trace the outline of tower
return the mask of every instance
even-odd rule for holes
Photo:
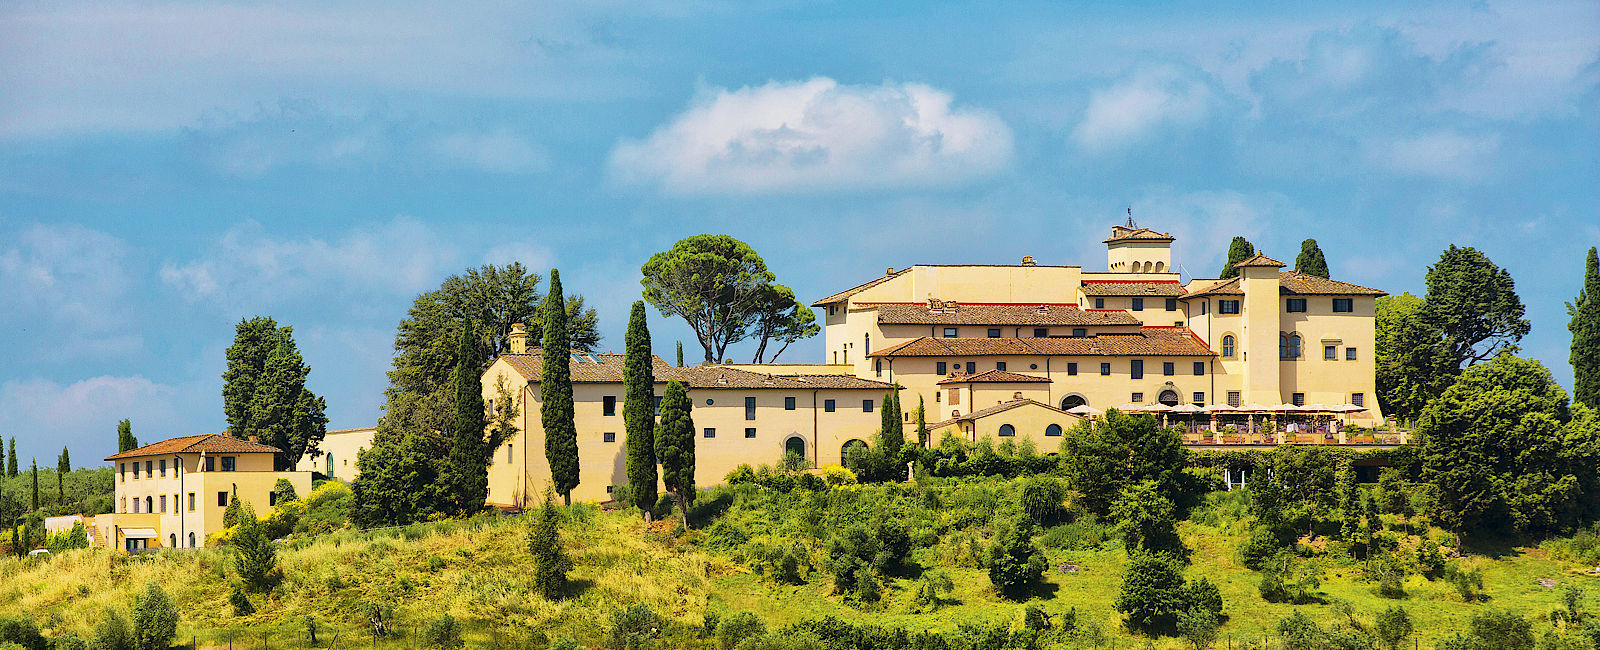
[[[1171,243],[1175,240],[1170,234],[1157,232],[1147,228],[1133,226],[1130,218],[1129,225],[1114,225],[1111,237],[1104,240],[1108,248],[1108,271],[1115,273],[1171,273]]]

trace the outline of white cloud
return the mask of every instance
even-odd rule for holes
[[[411,218],[399,217],[387,223],[353,229],[335,240],[311,238],[281,239],[266,233],[261,225],[252,221],[228,230],[201,258],[183,263],[168,261],[160,269],[161,280],[191,301],[212,300],[233,307],[251,307],[274,304],[282,300],[337,296],[406,295],[436,286],[456,257],[427,226]]]
[[[1122,147],[1164,126],[1189,126],[1204,121],[1218,97],[1206,81],[1173,65],[1139,69],[1111,86],[1093,92],[1083,120],[1073,131],[1072,138],[1081,148],[1091,151],[1102,151]]]
[[[131,317],[124,299],[130,284],[130,270],[126,267],[127,245],[110,234],[70,224],[57,225],[34,225],[14,234],[9,243],[0,243],[0,303],[7,305],[0,313],[0,322],[22,327],[25,335],[50,344],[33,346],[27,354],[52,359],[74,358],[91,354],[134,352],[141,344],[141,339],[130,331]]]
[[[101,458],[112,453],[117,422],[125,418],[132,419],[135,435],[145,442],[197,432],[186,428],[194,424],[184,422],[179,407],[185,392],[175,387],[157,383],[143,376],[135,375],[126,377],[100,376],[65,384],[38,378],[7,381],[0,385],[0,431],[17,432],[20,458],[54,458],[65,444],[74,452],[74,464],[81,466],[98,464]]]
[[[1286,196],[1275,193],[1249,193],[1232,190],[1219,190],[1178,193],[1168,189],[1154,189],[1133,202],[1132,209],[1139,225],[1170,233],[1176,238],[1173,251],[1173,264],[1191,277],[1210,278],[1218,276],[1233,236],[1243,236],[1251,240],[1259,251],[1288,262],[1298,250],[1272,250],[1267,235],[1281,235],[1296,231],[1295,222],[1304,220],[1305,214]]]
[[[1497,135],[1468,135],[1452,130],[1441,130],[1399,140],[1373,143],[1369,146],[1368,159],[1374,165],[1400,173],[1450,180],[1473,180],[1484,176],[1494,169],[1500,140]]]
[[[922,84],[843,85],[820,76],[803,82],[775,82],[732,90],[717,88],[702,93],[687,110],[642,141],[621,141],[612,151],[610,163],[613,174],[625,183],[658,184],[667,192],[682,194],[732,194],[937,186],[961,183],[988,176],[1006,167],[1011,161],[1013,138],[1010,128],[994,114],[980,109],[953,107],[951,94]]]

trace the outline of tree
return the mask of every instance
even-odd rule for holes
[[[1586,258],[1583,287],[1574,301],[1566,304],[1571,320],[1568,327],[1572,334],[1571,349],[1569,360],[1573,368],[1574,378],[1573,401],[1600,409],[1600,262],[1596,247],[1591,247]]]
[[[899,389],[897,385],[896,387],[885,393],[882,407],[880,413],[882,442],[881,446],[884,456],[890,462],[899,464],[901,450],[905,442],[903,415],[899,403]],[[904,479],[903,471],[897,469],[896,474],[898,479]]]
[[[650,517],[650,509],[656,504],[658,475],[655,451],[655,409],[653,359],[645,305],[643,301],[637,301],[633,304],[625,337],[624,396],[623,411],[626,435],[626,471],[633,500],[643,513],[647,521]]]
[[[541,398],[541,420],[545,437],[545,452],[555,490],[570,506],[572,490],[579,484],[580,474],[570,367],[571,359],[562,288],[558,271],[552,268],[549,294],[542,309],[543,333],[541,349],[542,357],[540,386]]]
[[[1439,262],[1429,267],[1425,277],[1427,292],[1422,318],[1440,330],[1452,357],[1459,366],[1472,365],[1492,359],[1500,353],[1517,351],[1517,342],[1531,330],[1531,324],[1524,318],[1525,308],[1515,291],[1515,285],[1508,271],[1501,269],[1475,248],[1451,246],[1441,254]]]
[[[758,341],[752,363],[772,362],[795,341],[811,337],[820,332],[820,327],[815,321],[815,315],[809,307],[796,299],[794,292],[788,287],[777,284],[768,284],[758,298],[759,305],[751,336]],[[763,357],[769,341],[781,342],[781,347],[768,358]]]
[[[1187,551],[1176,531],[1177,520],[1172,502],[1159,492],[1155,482],[1147,480],[1125,488],[1111,508],[1111,517],[1115,522],[1115,530],[1124,542],[1125,549],[1129,554],[1146,553],[1166,553],[1180,559],[1187,556]]]
[[[64,446],[61,454],[58,458],[57,474],[58,482],[58,505],[66,505],[66,499],[64,489],[64,477],[71,472],[71,463],[68,448]]]
[[[251,435],[259,435],[253,405],[257,392],[257,385],[266,366],[267,359],[277,348],[282,338],[288,335],[290,328],[280,328],[273,318],[261,316],[241,320],[236,327],[236,335],[233,343],[225,352],[226,368],[222,376],[223,382],[222,392],[224,412],[231,436],[243,439]]]
[[[242,588],[235,586],[230,594],[230,604],[232,608],[234,616],[247,616],[255,613],[255,608],[249,599],[247,594]]]
[[[693,499],[695,488],[694,478],[695,452],[695,428],[691,413],[692,405],[685,384],[679,381],[670,381],[666,387],[661,407],[660,424],[655,433],[656,456],[660,463],[664,486],[673,496],[682,513],[687,527],[687,506]]]
[[[175,636],[179,615],[170,597],[157,583],[152,581],[147,583],[145,589],[136,602],[133,609],[133,636],[137,650],[166,650]]]
[[[477,358],[472,333],[474,329],[469,317],[460,329],[455,385],[455,416],[451,427],[452,439],[449,460],[442,473],[455,499],[453,513],[459,516],[469,515],[483,509],[488,495],[487,467],[500,441],[485,439],[485,404],[482,396],[481,365]]]
[[[926,448],[930,445],[930,433],[928,429],[926,421],[925,400],[923,396],[918,394],[919,402],[915,415],[916,432],[918,437],[918,442],[921,447]]]
[[[1123,580],[1119,594],[1114,602],[1114,608],[1125,616],[1129,627],[1146,632],[1169,630],[1174,624],[1177,613],[1188,609],[1184,596],[1184,582],[1181,565],[1170,556],[1144,553],[1137,553],[1130,558],[1123,574]]]
[[[1047,563],[1043,554],[1031,539],[1037,529],[1029,522],[1022,520],[1014,523],[1001,532],[989,549],[988,567],[989,577],[996,590],[1005,597],[1020,600],[1025,599],[1027,591],[1041,579]]]
[[[117,610],[107,606],[103,615],[95,625],[91,647],[97,650],[135,650],[136,646],[133,632],[129,628],[128,620]]]
[[[1295,269],[1301,273],[1326,278],[1331,277],[1323,254],[1315,239],[1307,239],[1302,242],[1300,254],[1296,257]]]
[[[1218,278],[1227,279],[1239,276],[1238,270],[1234,265],[1244,261],[1255,254],[1255,248],[1248,240],[1241,236],[1234,236],[1230,244],[1227,260]]]
[[[281,576],[278,570],[275,544],[266,534],[250,505],[245,502],[239,515],[238,528],[233,538],[236,553],[234,562],[236,571],[249,590],[260,593],[269,592]]]
[[[560,536],[560,516],[547,493],[544,501],[530,527],[528,542],[530,552],[535,560],[534,587],[544,598],[554,600],[564,592],[567,580],[567,573],[572,569],[573,563],[562,547]]]
[[[1380,641],[1390,650],[1399,650],[1403,642],[1414,633],[1414,624],[1407,610],[1401,606],[1397,605],[1389,608],[1377,615],[1374,623],[1374,627]]]
[[[453,501],[445,482],[439,479],[440,464],[431,446],[421,436],[407,436],[398,441],[379,444],[358,453],[357,460],[360,473],[351,486],[352,498],[351,518],[359,526],[366,528],[401,525],[427,518],[432,514],[445,512]]]
[[[1376,386],[1380,403],[1389,415],[1410,421],[1419,416],[1426,405],[1452,383],[1459,374],[1459,360],[1452,356],[1441,328],[1424,318],[1425,301],[1409,293],[1377,298],[1375,308],[1375,356]]]
[[[1109,514],[1112,503],[1124,488],[1147,480],[1155,481],[1161,494],[1170,495],[1180,515],[1206,490],[1182,470],[1188,466],[1189,452],[1183,448],[1181,436],[1172,429],[1160,427],[1153,417],[1144,414],[1130,415],[1109,408],[1102,423],[1092,427],[1087,421],[1079,423],[1063,436],[1059,454],[1065,474],[1074,488],[1082,494],[1081,503],[1091,512],[1103,517]]]
[[[33,459],[31,469],[32,490],[31,511],[38,511],[40,507],[39,480],[37,461]]]
[[[16,451],[16,441],[14,436],[9,439],[9,453],[8,476],[15,477],[20,474],[20,467],[18,457]]]
[[[122,419],[118,425],[118,453],[128,451],[136,448],[140,446],[137,440],[133,435],[131,431],[131,421],[127,419]]]
[[[682,341],[676,341],[676,367],[684,367],[684,354]]]
[[[703,349],[705,363],[716,363],[723,359],[728,346],[746,338],[759,319],[773,306],[769,286],[775,278],[759,255],[745,243],[725,235],[702,234],[680,240],[669,250],[653,255],[641,269],[645,300],[664,315],[682,317],[694,332]]]
[[[1176,631],[1197,650],[1205,650],[1214,644],[1221,624],[1220,616],[1216,613],[1202,608],[1191,608],[1176,613]]]
[[[326,405],[324,399],[307,389],[305,383],[310,371],[294,344],[291,328],[280,328],[275,344],[252,383],[254,392],[249,404],[249,416],[244,428],[229,428],[233,436],[243,438],[253,435],[262,443],[281,450],[274,456],[275,471],[291,471],[298,460],[308,454],[316,454],[320,443],[325,437],[328,419],[325,413]]]
[[[1488,363],[1467,369],[1458,381],[1430,404],[1417,423],[1424,480],[1438,487],[1437,507],[1442,525],[1458,532],[1496,528],[1528,533],[1562,530],[1596,513],[1595,499],[1583,497],[1598,493],[1595,467],[1600,466],[1600,416],[1586,406],[1569,409],[1565,393],[1538,362],[1504,354]]]
[[[447,613],[431,622],[425,630],[423,635],[425,645],[430,648],[437,648],[441,650],[460,650],[464,647],[459,624]]]

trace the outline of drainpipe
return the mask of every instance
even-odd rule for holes
[[[818,414],[818,402],[817,397],[820,390],[813,389],[813,403],[812,407],[813,417],[813,444],[811,445],[813,453],[813,467],[819,467],[818,458],[819,437]]]
[[[174,460],[180,482],[179,503],[176,504],[180,517],[179,546],[181,549],[183,543],[187,538],[185,511],[183,508],[182,498],[187,494],[184,488],[185,475],[182,469],[182,457],[174,455]]]

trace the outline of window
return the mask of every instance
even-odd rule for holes
[[[1196,406],[1205,406],[1205,392],[1194,392],[1192,396],[1192,403]]]
[[[1169,298],[1165,300],[1165,309],[1168,311],[1177,311],[1177,299],[1173,298]]]
[[[752,421],[756,419],[756,397],[744,397],[745,420]]]
[[[616,432],[605,432],[602,434],[603,438],[603,442],[608,443],[614,443],[616,440]]]
[[[126,463],[119,463],[119,477],[122,482],[126,482]]]
[[[1131,379],[1143,379],[1143,360],[1139,359],[1130,360],[1130,375]]]
[[[236,467],[236,457],[225,456],[221,458],[221,471],[226,472],[235,471]]]
[[[218,491],[217,494],[217,507],[226,507],[228,504],[228,492],[224,491]]]
[[[1227,391],[1227,402],[1229,406],[1236,407],[1240,406],[1241,400],[1241,395],[1240,391]]]
[[[1305,397],[1304,393],[1297,393],[1292,393],[1291,403],[1296,406],[1303,406],[1305,403]]]
[[[791,411],[796,410],[796,398],[791,396],[786,398],[785,396],[784,409]]]
[[[509,464],[513,462],[514,455],[513,452],[514,444],[507,444],[507,448],[506,463]]]
[[[874,363],[875,376],[880,377],[882,376],[882,361],[877,359]]]
[[[714,400],[708,397],[705,401],[705,405],[709,406],[714,405]]]
[[[1286,300],[1286,311],[1292,313],[1302,313],[1306,311],[1306,299],[1302,298],[1290,298]]]
[[[660,408],[662,401],[662,396],[653,396],[653,407],[654,415],[659,416],[660,414]]]
[[[1049,336],[1049,332],[1048,328],[1034,328],[1033,333],[1034,338],[1045,338]]]
[[[1231,335],[1225,335],[1222,340],[1222,356],[1225,358],[1231,358],[1235,356],[1235,338]]]
[[[957,337],[958,328],[951,327],[943,328],[943,337],[948,338],[953,338]]]
[[[196,547],[196,535],[193,531],[188,534],[188,546],[192,548]]]
[[[269,507],[275,507],[278,496],[277,492],[269,492]]]
[[[1102,362],[1100,365],[1100,374],[1103,376],[1109,376],[1111,373],[1111,364],[1108,362]]]
[[[614,493],[615,485],[607,485],[606,489],[607,495],[612,494]]]
[[[949,391],[949,398],[948,403],[953,406],[960,405],[960,393],[958,388],[951,388]]]
[[[159,466],[160,476],[164,478],[167,476],[167,460],[162,458],[159,462]]]
[[[1193,375],[1197,376],[1201,376],[1205,374],[1205,362],[1193,362]]]
[[[194,513],[196,505],[196,495],[193,491],[187,494],[188,497],[187,502],[187,510]]]
[[[976,365],[975,362],[966,362],[965,369],[967,374],[975,374],[976,370],[975,369]]]
[[[1337,346],[1333,345],[1324,345],[1324,360],[1337,360]]]
[[[165,514],[167,511],[167,496],[164,494],[159,497],[159,512]]]
[[[828,310],[829,315],[835,315],[835,311],[836,307],[835,305],[829,305]]]
[[[715,438],[716,434],[715,428],[705,428],[703,431],[703,437],[708,439]]]
[[[1142,311],[1144,304],[1142,297],[1135,297],[1131,299],[1132,304],[1131,311]]]
[[[136,514],[140,512],[140,500],[136,497],[133,502],[134,507],[132,511]]]
[[[862,403],[862,411],[868,413],[873,412],[873,400],[869,399],[865,399]]]
[[[1003,437],[1011,437],[1015,436],[1015,429],[1013,425],[1007,424],[1002,424],[998,430],[998,436]]]
[[[1104,298],[1094,298],[1094,309],[1104,309],[1105,301],[1104,303]]]
[[[1051,424],[1046,427],[1044,435],[1048,437],[1057,437],[1062,436],[1062,427],[1057,424]]]
[[[1353,312],[1353,299],[1349,298],[1335,298],[1332,300],[1333,312],[1338,313],[1348,313]]]
[[[1083,338],[1087,337],[1087,328],[1074,328],[1072,331],[1072,336],[1075,338]]]
[[[1295,334],[1280,334],[1280,359],[1295,359],[1300,358],[1300,352],[1301,340],[1299,335]]]
[[[1077,362],[1069,362],[1067,366],[1067,374],[1070,376],[1076,376],[1078,372]]]
[[[1345,359],[1351,361],[1357,360],[1357,352],[1355,347],[1346,347],[1345,350]]]
[[[1364,406],[1364,393],[1356,393],[1351,393],[1351,404],[1355,406]]]
[[[616,406],[617,400],[616,396],[603,396],[603,416],[616,416]]]
[[[1164,376],[1175,376],[1175,362],[1163,362],[1162,367]]]
[[[824,402],[825,411],[830,413],[835,412],[836,405],[835,400],[829,399]]]
[[[744,437],[748,439],[756,438],[756,428],[744,428]]]
[[[947,362],[940,361],[936,363],[936,374],[940,376],[946,375],[948,370]]]
[[[989,328],[987,331],[987,338],[1001,338],[1001,329],[997,328]]]
[[[1007,363],[1002,361],[996,363],[996,369],[1000,371],[1007,371]]]
[[[1130,401],[1136,403],[1142,403],[1144,400],[1144,394],[1141,392],[1135,392],[1131,394]]]
[[[1200,314],[1205,315],[1208,313],[1209,301],[1207,300],[1200,303]]]
[[[1219,314],[1240,314],[1240,300],[1218,300],[1219,308],[1218,310]]]
[[[144,474],[146,478],[154,478],[153,469],[153,461],[145,461],[145,470]]]

